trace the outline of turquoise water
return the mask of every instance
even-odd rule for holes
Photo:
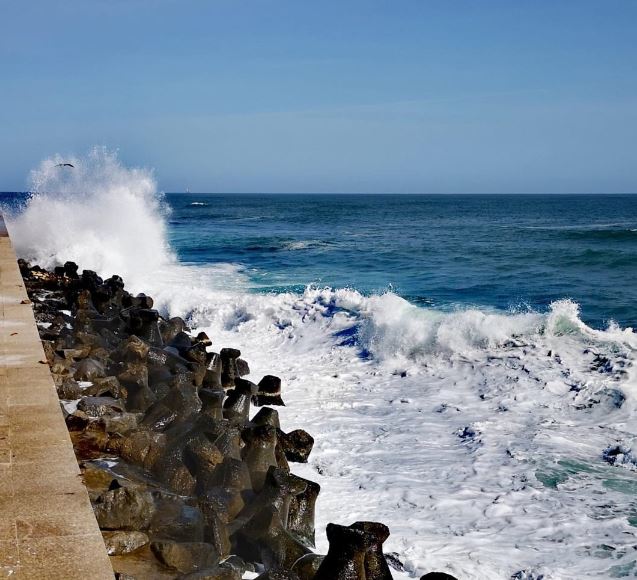
[[[171,242],[182,261],[202,264],[234,262],[243,266],[255,286],[264,291],[301,290],[309,283],[334,287],[350,287],[369,294],[391,289],[411,302],[445,309],[460,305],[475,305],[507,310],[544,309],[555,300],[569,297],[581,305],[583,321],[602,328],[612,319],[624,326],[637,326],[637,222],[637,196],[623,195],[237,195],[170,194],[165,197],[173,211],[168,221]]]

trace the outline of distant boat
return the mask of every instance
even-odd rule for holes
[[[184,193],[189,194],[191,193],[189,188],[186,188],[186,192]]]

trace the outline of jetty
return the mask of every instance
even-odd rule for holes
[[[113,580],[114,574],[80,471],[40,339],[33,312],[17,263],[15,253],[3,219],[0,214],[0,578],[42,579]]]

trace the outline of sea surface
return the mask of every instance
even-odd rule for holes
[[[392,291],[414,304],[445,309],[474,306],[510,311],[545,310],[553,301],[569,298],[581,305],[583,320],[600,328],[612,320],[629,327],[637,325],[637,195],[283,195],[167,194],[166,199],[172,210],[169,220],[171,244],[182,262],[205,264],[230,262],[242,265],[253,289],[262,292],[302,291],[309,284],[339,288],[351,288],[368,295]]]
[[[85,158],[72,159],[74,171],[60,171],[55,164],[69,157],[48,159],[32,172],[30,194],[0,194],[11,236],[19,255],[48,267],[70,259],[105,276],[121,274],[131,290],[151,293],[163,314],[185,316],[192,328],[207,330],[215,348],[238,347],[250,364],[253,382],[270,373],[282,377],[285,407],[279,408],[283,429],[306,428],[317,440],[309,463],[293,466],[295,473],[319,482],[322,488],[317,508],[317,550],[326,551],[325,524],[380,520],[391,528],[385,548],[404,564],[395,578],[416,578],[432,570],[445,571],[461,579],[564,579],[637,577],[637,384],[635,377],[637,305],[637,195],[281,195],[161,194],[153,172],[125,167],[114,154],[98,148]]]

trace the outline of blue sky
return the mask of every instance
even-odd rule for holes
[[[153,167],[163,191],[263,192],[637,192],[637,2],[571,0],[441,1],[165,0],[8,0],[1,3],[0,40],[0,190],[24,189],[29,170],[44,157],[58,152],[82,154],[95,144],[118,148],[125,163]]]

